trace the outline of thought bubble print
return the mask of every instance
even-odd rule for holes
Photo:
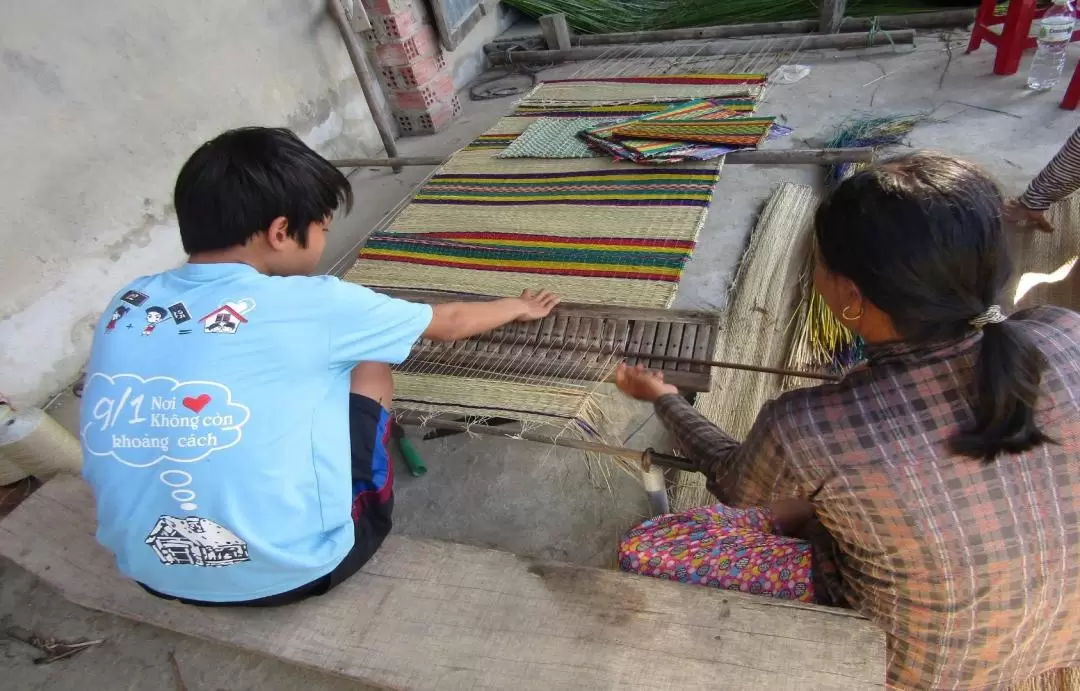
[[[189,511],[197,509],[198,505],[193,502],[196,498],[196,494],[193,490],[185,488],[193,482],[193,477],[185,471],[177,470],[169,470],[162,472],[159,476],[160,481],[169,487],[176,488],[172,491],[171,495],[174,500],[180,503],[180,508]]]
[[[153,466],[163,461],[190,463],[202,460],[214,452],[230,448],[240,441],[243,427],[251,416],[248,407],[232,400],[232,391],[222,383],[209,381],[180,381],[167,377],[144,378],[133,374],[107,375],[95,372],[87,379],[84,394],[89,414],[81,432],[87,452],[97,456],[108,456],[128,466],[140,468]]]

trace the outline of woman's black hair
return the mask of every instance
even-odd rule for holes
[[[921,344],[958,339],[973,331],[970,321],[998,302],[1012,270],[1003,215],[1004,201],[997,184],[972,163],[941,155],[920,153],[899,157],[855,174],[841,183],[819,206],[814,222],[819,259],[829,271],[851,279],[868,301],[887,314],[904,340]],[[974,421],[951,440],[953,452],[990,461],[1003,452],[1018,453],[1050,440],[1035,424],[1034,409],[1046,360],[1020,323],[1006,321],[983,328],[974,392]]]
[[[351,208],[352,196],[350,183],[339,170],[300,140],[292,131],[280,128],[248,127],[226,131],[198,148],[182,167],[175,184],[174,201],[184,250],[189,254],[223,249],[244,244],[254,235],[267,230],[275,218],[284,217],[288,220],[287,232],[302,247],[306,246],[309,224],[329,218],[340,205]]]

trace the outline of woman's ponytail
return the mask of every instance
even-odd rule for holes
[[[1035,408],[1043,372],[1047,365],[1046,359],[1036,347],[1020,322],[1003,321],[986,325],[983,329],[980,352],[975,371],[976,398],[974,402],[975,421],[950,441],[953,452],[990,462],[1002,453],[1019,453],[1051,440],[1035,425]]]

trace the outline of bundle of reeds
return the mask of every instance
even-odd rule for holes
[[[804,309],[798,311],[800,323],[796,323],[788,365],[797,368],[823,368],[838,372],[846,370],[862,358],[862,341],[839,321],[813,286],[813,257],[809,257],[802,277]],[[924,117],[918,114],[853,119],[841,124],[826,147],[879,147],[900,143]],[[842,163],[827,168],[827,181],[830,189],[868,164],[862,163]]]

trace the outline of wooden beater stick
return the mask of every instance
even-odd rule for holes
[[[840,381],[843,377],[833,374],[819,373],[737,363],[686,358],[641,352],[618,352],[612,354],[617,357],[651,360],[660,360],[680,364],[704,366],[738,370],[826,381]]]

